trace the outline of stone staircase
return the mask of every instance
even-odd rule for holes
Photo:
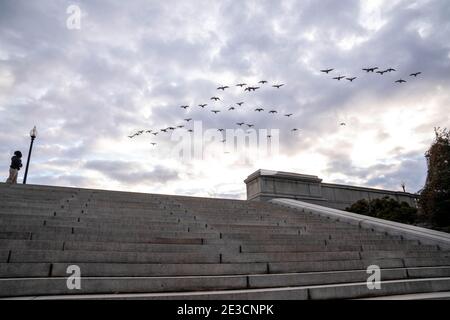
[[[417,240],[406,240],[401,236],[392,236],[270,203],[69,188],[27,185],[0,185],[0,298],[7,299],[265,299],[331,299],[370,298],[439,293],[440,298],[450,296],[450,253],[436,245],[422,244]],[[381,267],[381,289],[368,290],[366,283],[369,274],[365,271],[370,264]],[[67,267],[77,264],[81,271],[81,290],[67,288]]]

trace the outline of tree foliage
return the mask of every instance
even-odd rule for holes
[[[369,201],[365,199],[360,200],[356,202],[349,207],[345,209],[347,211],[360,214],[393,221],[410,224],[414,223],[417,219],[417,209],[411,206],[405,202],[399,202],[392,198],[387,196],[382,198],[373,199]]]
[[[426,182],[424,187],[421,192],[419,203],[423,213],[423,219],[435,226],[448,229],[450,226],[450,132],[446,129],[435,128],[435,139],[429,150],[425,154],[427,161],[428,169]]]

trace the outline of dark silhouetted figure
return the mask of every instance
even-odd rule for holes
[[[11,159],[11,163],[9,172],[9,176],[7,180],[6,179],[6,183],[13,184],[17,184],[17,180],[18,174],[19,171],[22,166],[22,160],[21,162],[22,154],[20,151],[16,151],[15,150],[14,155]]]

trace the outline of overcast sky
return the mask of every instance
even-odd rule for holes
[[[450,2],[446,0],[400,1],[386,0],[210,1],[124,1],[120,0],[56,1],[0,0],[0,170],[6,180],[10,158],[17,149],[28,155],[30,129],[36,124],[38,130],[28,179],[28,183],[127,190],[161,193],[245,198],[245,178],[259,168],[317,175],[325,181],[399,190],[404,180],[408,191],[415,192],[422,188],[426,175],[425,153],[434,137],[433,128],[450,126]],[[279,147],[269,154],[255,150],[231,150],[219,141],[205,142],[203,157],[183,158],[174,151],[177,145],[170,133],[155,136],[145,133],[132,139],[127,136],[138,130],[155,130],[183,124],[187,127],[173,131],[181,133],[194,126],[184,118],[193,118],[204,130],[195,132],[197,142],[207,129],[237,129],[236,122],[252,123],[258,133],[274,128],[272,140],[279,139]],[[81,11],[80,29],[69,29],[67,7],[77,5]],[[263,79],[269,82],[253,93],[245,92],[234,84],[242,82],[256,86]],[[382,75],[361,71],[365,67],[394,68],[398,71]],[[358,77],[355,81],[331,79],[339,75]],[[228,112],[228,107],[244,100],[244,105]],[[335,68],[330,74],[320,73],[324,68]],[[423,73],[416,78],[408,75],[419,70]],[[216,89],[220,85],[231,86],[223,92]],[[279,90],[270,86],[277,83],[285,83]],[[210,101],[211,96],[220,96],[221,102]],[[408,81],[402,84],[393,83],[400,77]],[[257,106],[265,109],[260,113],[253,111]],[[279,111],[273,115],[266,112],[272,109]],[[208,103],[204,110],[196,105]],[[222,110],[216,116],[211,109]],[[179,105],[190,105],[186,111]]]

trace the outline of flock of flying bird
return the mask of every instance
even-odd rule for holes
[[[368,74],[369,72],[376,73],[382,75],[386,74],[384,73],[396,72],[396,69],[392,68],[388,68],[384,70],[382,70],[378,67],[370,67],[368,68],[363,68],[362,70],[367,72]],[[352,77],[342,76],[340,75],[336,77],[333,77],[334,80],[338,80],[339,81],[345,78],[347,80],[351,82],[358,78],[356,77]],[[324,69],[319,71],[327,74],[336,69]],[[408,76],[412,77],[416,77],[422,73],[420,72],[414,72],[416,73],[412,73]],[[407,81],[400,78],[400,79],[396,80],[395,83],[406,83]]]
[[[185,125],[178,125],[156,130],[151,129],[147,130],[139,130],[127,137],[134,138],[143,134],[152,134],[154,137],[161,133],[167,133],[174,130],[185,128]],[[244,92],[253,92],[260,89],[269,82],[265,80],[259,81],[257,86],[251,86],[244,83],[239,83],[234,86],[243,88]],[[361,69],[367,73],[376,73],[382,75],[386,73],[396,72],[396,69],[390,68],[383,70],[377,67],[370,67]],[[352,83],[358,77],[349,77],[340,75],[332,78],[339,81],[345,79]],[[241,101],[232,106],[228,107],[228,111],[236,110],[237,107],[241,107],[245,102]],[[249,129],[254,127],[254,124],[242,122],[235,123],[240,127],[246,125]],[[217,90],[224,91],[231,88],[229,86],[225,85],[217,87]],[[215,103],[221,101],[221,97],[213,96],[209,99]],[[280,89],[285,84],[274,84],[270,86],[276,89]],[[262,112],[266,110],[262,106],[254,109],[255,112]],[[319,71],[328,74],[336,69],[325,69]],[[416,72],[409,75],[411,77],[418,77],[422,72]],[[272,109],[267,112],[273,115],[278,113],[276,109]],[[397,83],[405,83],[407,81],[400,78],[394,82]],[[219,109],[211,109],[212,113],[217,114],[221,112]],[[203,109],[209,104],[203,103],[197,106]],[[181,105],[180,108],[186,110],[191,107],[187,105]],[[184,121],[188,123],[194,119],[185,117]],[[292,113],[287,113],[283,115],[288,118],[292,116]],[[295,133],[300,129],[294,128],[290,130]],[[226,130],[219,127],[218,132],[223,132]],[[339,126],[345,126],[346,122],[341,122]],[[151,142],[151,145],[156,146],[157,142]],[[193,129],[187,129],[188,132],[193,132]],[[271,136],[267,134],[267,138],[271,139]],[[224,143],[226,140],[222,140]]]
[[[132,134],[127,137],[133,138],[141,135],[147,133],[156,136],[161,133],[167,133],[174,130],[178,129],[185,128],[185,125],[178,125],[156,130],[139,130]],[[246,92],[253,92],[260,89],[269,82],[265,80],[258,81],[258,86],[251,86],[244,83],[239,83],[234,86],[239,87]],[[232,111],[241,106],[246,102],[242,101],[236,103],[232,106],[228,107],[228,111]],[[245,125],[248,129],[253,128],[255,124],[243,122],[238,122],[235,124],[241,127]],[[221,97],[213,96],[209,99],[215,103],[221,101]],[[225,85],[217,87],[217,90],[225,91],[226,89],[230,89],[230,87]],[[280,89],[285,84],[274,84],[270,86],[276,89]],[[215,114],[221,113],[221,110],[215,109],[211,109],[210,111]],[[260,112],[264,111],[264,108],[259,107],[253,110],[256,112]],[[270,114],[275,114],[279,111],[272,109],[267,112]],[[203,103],[197,106],[203,109],[209,104]],[[187,105],[181,105],[180,108],[186,110],[191,107]],[[283,115],[288,118],[292,116],[292,113],[287,113]],[[188,123],[194,119],[191,118],[187,118],[183,119]],[[225,129],[220,128],[216,130],[220,132],[225,132]],[[294,128],[290,131],[294,132],[298,131],[298,128]],[[150,142],[154,147],[157,143],[155,142]],[[187,129],[188,132],[193,132],[193,129]],[[271,139],[271,135],[267,135],[267,138]],[[227,140],[222,140],[223,143]]]

